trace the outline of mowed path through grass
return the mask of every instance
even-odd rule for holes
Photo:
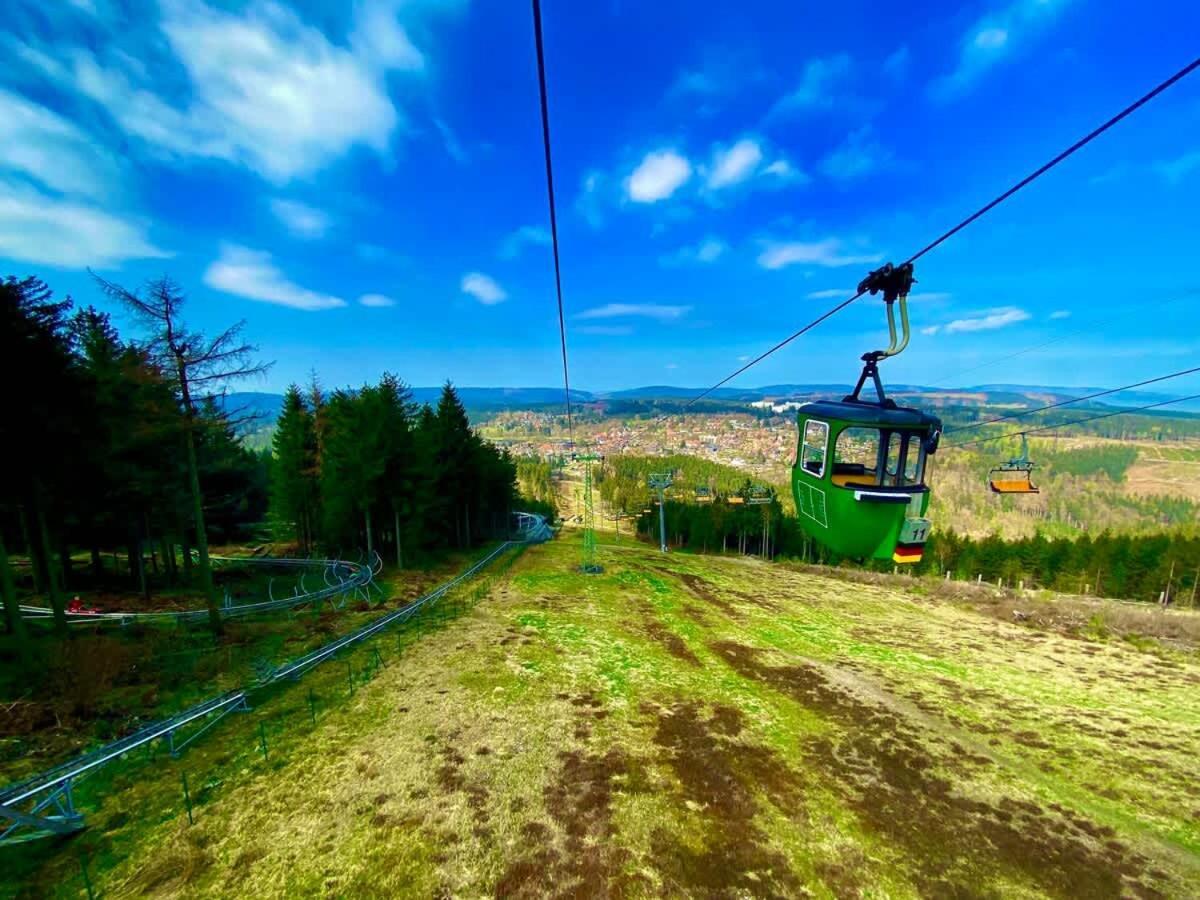
[[[639,545],[601,549],[602,576],[576,573],[578,544],[568,538],[529,550],[480,606],[406,650],[351,698],[274,752],[271,765],[250,761],[199,809],[193,827],[180,814],[141,822],[111,817],[124,801],[115,793],[104,804],[111,827],[122,832],[120,858],[95,877],[107,895],[576,896],[1193,896],[1200,890],[1200,665],[1192,660],[1036,631],[898,590],[843,582],[756,561],[659,553]],[[209,737],[212,744],[247,739],[236,724]]]

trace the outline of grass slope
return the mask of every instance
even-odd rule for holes
[[[886,586],[854,584],[750,560],[658,554],[639,544],[601,548],[604,575],[578,575],[574,539],[530,549],[481,604],[401,652],[391,637],[378,644],[387,665],[342,702],[323,701],[316,725],[307,723],[306,686],[325,699],[345,691],[346,670],[334,663],[279,699],[268,761],[254,746],[259,712],[234,720],[185,755],[107,797],[83,837],[22,873],[28,884],[79,892],[78,848],[92,854],[91,876],[105,895],[570,896],[968,896],[1194,896],[1200,889],[1200,785],[1192,775],[1200,741],[1200,667],[1194,657],[1044,632]],[[195,825],[188,826],[179,798],[179,767],[188,770],[198,797]]]

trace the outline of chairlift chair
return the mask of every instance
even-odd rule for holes
[[[1040,489],[1031,482],[1031,472],[1036,465],[1030,461],[1026,433],[1021,433],[1021,452],[1019,456],[992,468],[989,472],[988,480],[990,491],[999,494],[1033,494],[1040,493]]]
[[[750,487],[745,501],[750,505],[766,505],[771,503],[774,499],[772,490],[766,486],[755,484]]]

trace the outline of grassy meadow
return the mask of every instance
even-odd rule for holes
[[[225,723],[176,760],[129,760],[81,795],[91,828],[65,843],[30,845],[0,857],[17,894],[78,896],[83,890],[81,858],[101,896],[707,896],[711,897],[878,896],[1195,896],[1200,890],[1200,659],[1193,646],[1096,630],[1058,630],[1035,599],[1019,600],[1021,616],[1001,616],[904,579],[861,584],[757,560],[660,554],[634,543],[601,546],[602,575],[577,573],[578,539],[570,536],[528,550],[455,618],[382,638]],[[190,826],[181,796],[181,775],[187,773],[195,806]]]

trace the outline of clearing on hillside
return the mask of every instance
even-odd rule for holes
[[[230,763],[230,747],[253,744],[253,717],[233,721],[183,759],[195,779],[220,765],[189,826],[180,806],[177,770],[142,770],[147,779],[108,796],[82,839],[92,851],[92,879],[104,895],[571,896],[1071,896],[1195,896],[1200,889],[1200,664],[1192,655],[1038,631],[895,588],[847,583],[753,560],[661,554],[640,544],[601,547],[602,576],[578,575],[574,539],[531,548],[482,604],[398,654],[383,641],[385,665],[346,702],[272,746],[269,764],[247,751]],[[42,885],[79,877],[75,857],[60,853],[27,877]]]

